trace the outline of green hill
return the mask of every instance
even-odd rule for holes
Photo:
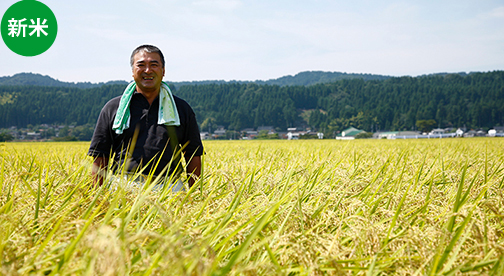
[[[49,76],[45,75],[30,73],[19,73],[12,76],[8,76],[0,77],[0,86],[15,86],[30,85],[37,86],[60,87],[88,88],[99,87],[103,85],[120,84],[127,84],[127,81],[111,81],[104,83],[78,82],[79,83],[71,82],[64,82],[54,79]]]
[[[386,76],[380,75],[347,73],[335,72],[313,71],[304,71],[306,72],[301,72],[293,76],[286,76],[266,81],[254,81],[258,84],[263,84],[285,86],[292,86],[297,85],[308,86],[323,83],[327,83],[334,82],[345,79],[352,79],[375,80],[384,80],[390,78],[390,76]]]
[[[196,81],[170,82],[177,88],[186,85],[224,84],[237,83],[252,83],[273,85],[286,86],[302,85],[307,86],[322,83],[332,82],[344,79],[353,79],[357,78],[367,80],[383,80],[389,78],[388,76],[365,74],[351,74],[336,72],[307,71],[299,73],[294,76],[286,76],[275,79],[271,79],[266,81],[259,80],[253,81],[235,81],[213,80]],[[111,81],[104,83],[100,83],[80,82],[76,83],[72,82],[64,82],[57,80],[45,75],[29,73],[19,73],[12,76],[0,77],[0,85],[9,86],[29,85],[40,86],[65,87],[86,88],[92,88],[104,85],[119,84],[127,84],[127,81]]]

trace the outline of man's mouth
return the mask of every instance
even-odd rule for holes
[[[143,77],[144,80],[152,80],[155,78],[153,77]]]

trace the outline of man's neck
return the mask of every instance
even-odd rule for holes
[[[137,92],[142,94],[147,100],[149,103],[150,104],[157,98],[160,92],[160,88],[159,88],[156,90],[145,91],[139,90],[137,87]]]

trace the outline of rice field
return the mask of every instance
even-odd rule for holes
[[[203,178],[187,192],[173,193],[167,190],[152,191],[153,183],[137,190],[121,184],[115,187],[93,187],[90,175],[92,161],[86,154],[89,143],[0,143],[0,275],[504,275],[504,138],[466,138],[461,139],[404,140],[369,140],[337,141],[333,140],[279,141],[206,141]]]

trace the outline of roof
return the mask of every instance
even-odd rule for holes
[[[347,137],[359,135],[358,134],[365,131],[361,130],[351,127],[342,131],[341,134],[336,135],[338,136]]]

